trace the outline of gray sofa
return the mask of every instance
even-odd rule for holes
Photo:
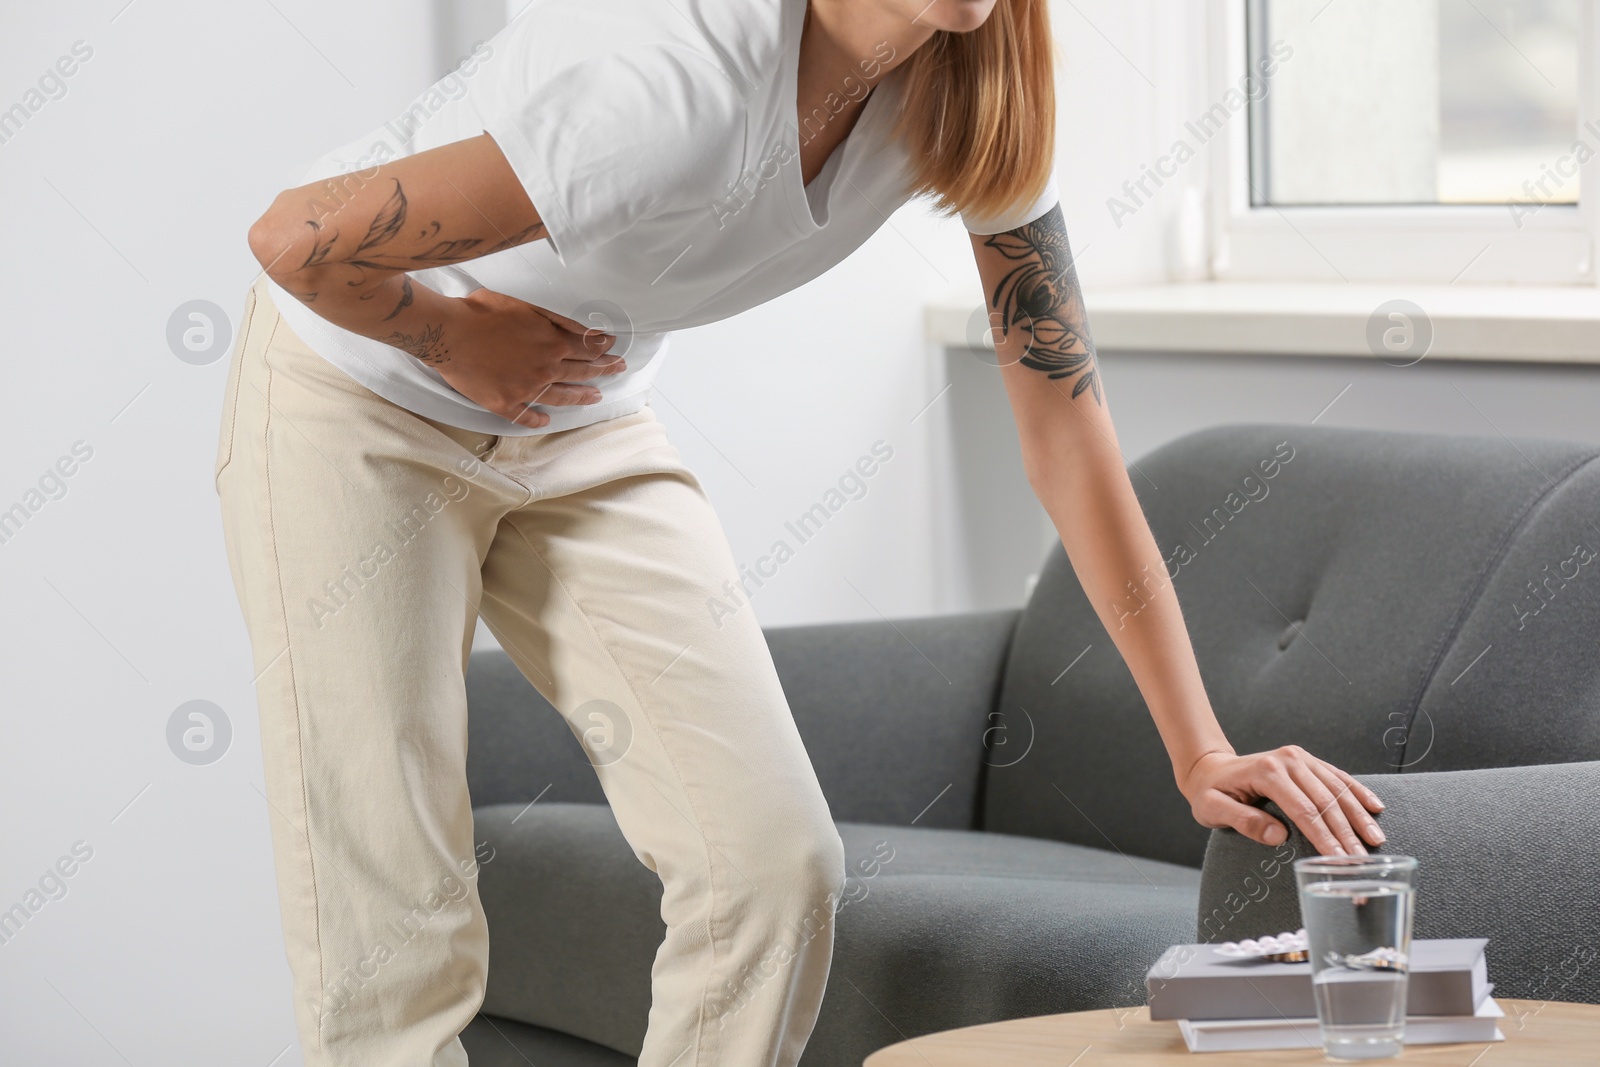
[[[1417,937],[1486,936],[1497,996],[1600,1002],[1600,557],[1600,447],[1552,440],[1405,434],[1298,425],[1239,425],[1197,432],[1136,460],[1133,483],[1165,556],[1217,715],[1241,753],[1296,743],[1356,774],[1387,800],[1385,850],[1420,856]],[[920,1033],[1017,1016],[1145,1003],[1145,968],[1172,942],[1236,939],[1299,925],[1290,858],[1315,852],[1297,832],[1276,850],[1194,823],[1133,680],[1057,545],[1023,611],[773,629],[768,643],[846,847],[850,877],[825,1004],[803,1062],[808,1067],[857,1067],[869,1051]],[[465,1037],[474,1067],[632,1065],[645,1029],[661,887],[622,839],[575,737],[500,653],[476,653],[469,669],[470,773],[479,839],[495,849],[478,880],[493,937],[486,1005]]]

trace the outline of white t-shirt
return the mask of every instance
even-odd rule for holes
[[[510,436],[558,431],[634,412],[644,405],[673,331],[727,318],[804,284],[845,258],[910,198],[908,159],[902,142],[888,137],[903,71],[896,69],[874,86],[851,132],[808,187],[801,179],[796,71],[807,0],[536,0],[514,20],[390,122],[316,160],[300,180],[308,184],[487,132],[494,137],[545,223],[549,237],[460,264],[410,272],[413,281],[455,298],[485,286],[615,334],[627,371],[589,381],[603,393],[595,405],[541,406],[551,421],[538,429],[512,423],[453,390],[436,370],[402,350],[332,324],[269,280],[271,295],[290,328],[319,354],[379,395],[418,414],[464,429]],[[961,219],[971,233],[998,233],[1035,220],[1058,202],[1054,174],[1043,197],[1008,219]],[[857,99],[867,86],[859,82],[840,91]],[[895,59],[886,43],[876,59]]]

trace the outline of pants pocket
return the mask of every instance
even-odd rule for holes
[[[256,314],[259,300],[257,285],[253,285],[248,293],[240,329],[230,357],[229,369],[225,386],[218,445],[214,463],[214,489],[232,457],[238,402],[244,357]]]

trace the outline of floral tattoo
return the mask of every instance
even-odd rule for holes
[[[1099,404],[1102,400],[1096,352],[1087,325],[1082,296],[1059,204],[1034,222],[993,236],[983,243],[1015,263],[997,285],[990,304],[999,314],[1002,337],[1009,337],[1013,328],[1027,332],[1025,351],[1019,362],[1028,368],[1045,372],[1051,380],[1079,376],[1070,394],[1074,398],[1088,390]]]

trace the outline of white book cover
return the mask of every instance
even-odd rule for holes
[[[1240,1020],[1176,1020],[1190,1052],[1320,1048],[1322,1043],[1317,1017]],[[1407,1015],[1404,1042],[1409,1045],[1503,1041],[1504,1035],[1495,1022],[1506,1014],[1493,997],[1485,997],[1473,1016]]]

